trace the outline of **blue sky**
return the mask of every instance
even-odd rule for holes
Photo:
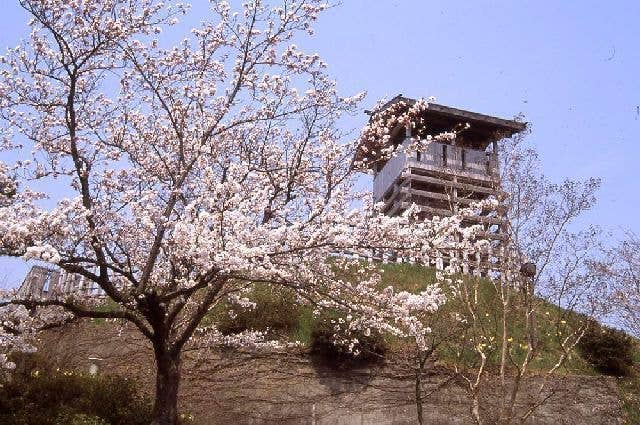
[[[603,180],[599,205],[584,219],[619,234],[625,228],[640,234],[640,224],[635,218],[640,212],[638,182],[640,178],[640,49],[640,2],[630,0],[608,1],[500,1],[344,0],[343,4],[326,12],[317,24],[315,37],[297,42],[302,48],[321,54],[345,95],[364,90],[369,93],[362,110],[371,107],[377,99],[402,93],[409,97],[436,96],[439,103],[508,118],[522,112],[534,129],[528,139],[540,152],[545,172],[553,179],[599,177]],[[26,18],[15,2],[5,1],[0,19],[0,48],[10,46],[27,35]],[[0,259],[0,284],[18,284],[27,268],[18,260]],[[195,0],[191,22],[197,22],[206,10],[206,0]],[[367,119],[364,113],[351,119],[348,124],[357,130]]]

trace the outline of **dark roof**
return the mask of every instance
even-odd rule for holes
[[[484,126],[490,127],[495,130],[501,131],[512,135],[522,131],[526,128],[526,123],[496,117],[479,113],[451,107],[434,103],[429,103],[429,107],[426,112],[426,116],[436,115],[449,118],[452,122],[461,123],[467,122],[472,125],[474,124],[481,124]],[[414,104],[417,100],[398,95],[392,99],[376,111],[374,111],[372,115],[383,111],[389,107],[397,103],[403,102],[410,106]]]
[[[429,102],[428,108],[422,113],[427,125],[428,134],[434,135],[454,130],[459,126],[468,123],[469,127],[458,134],[456,144],[476,149],[484,150],[491,143],[514,135],[526,129],[527,123],[505,119]],[[408,107],[414,104],[417,100],[398,95],[376,110],[369,113],[372,117],[398,103],[403,103]],[[404,133],[401,129],[395,129],[392,133],[391,144],[401,143]],[[356,158],[366,158],[375,161],[371,154],[371,149],[367,152],[359,150]]]

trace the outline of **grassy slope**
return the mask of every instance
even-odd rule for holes
[[[204,322],[204,326],[215,322],[234,331],[235,324],[239,324],[239,329],[246,328],[258,330],[275,329],[274,336],[284,336],[293,341],[298,341],[307,346],[311,343],[311,335],[317,320],[313,315],[311,308],[297,305],[294,297],[281,291],[259,287],[249,297],[256,301],[257,309],[244,315],[241,311],[238,318],[230,319],[226,313],[228,306],[220,306],[214,310]],[[558,360],[560,341],[573,322],[583,319],[552,304],[542,301],[538,316],[538,335],[541,353],[530,367],[539,370],[548,370]],[[418,292],[435,281],[435,269],[403,263],[383,265],[383,286],[392,285],[396,288],[413,292]],[[488,281],[479,280],[482,321],[487,333],[497,339],[501,338],[500,323],[501,306],[492,286]],[[524,355],[525,330],[524,315],[515,312],[508,323],[508,336],[513,339],[515,356]],[[462,310],[455,300],[449,302],[438,314],[440,322],[434,325],[434,333],[439,329],[449,329],[457,325],[449,313]],[[597,374],[597,372],[578,356],[573,354],[559,373]],[[438,353],[439,360],[446,362],[458,362],[451,345],[444,344]],[[392,350],[401,349],[406,342],[390,337],[387,342]],[[490,351],[489,360],[495,365],[499,360],[499,353]]]
[[[551,304],[543,302],[540,312],[545,316],[538,320],[539,328],[539,341],[542,348],[540,357],[531,365],[535,369],[544,370],[549,368],[556,362],[559,351],[559,341],[562,337],[562,328],[569,325],[576,317]],[[397,264],[388,264],[384,266],[383,282],[385,286],[389,285],[412,292],[418,292],[435,281],[435,273],[434,269],[403,263]],[[490,334],[497,338],[502,337],[499,329],[501,305],[495,295],[493,286],[486,281],[480,280],[480,304],[482,308],[480,313],[483,317],[483,324]],[[314,322],[312,315],[307,309],[302,309],[299,323],[290,336],[295,339],[307,344]],[[449,329],[455,325],[454,320],[448,312],[460,311],[461,306],[454,301],[450,301],[442,310],[442,314],[438,314],[440,322],[434,325],[434,333],[439,329]],[[513,338],[515,344],[525,342],[523,314],[515,314],[509,324],[509,337]],[[597,373],[579,357],[573,355],[562,371],[583,374],[593,374]],[[444,344],[437,354],[440,360],[453,362],[457,361],[451,346]],[[388,342],[392,348],[401,349],[404,342],[396,339],[390,338]],[[489,357],[494,365],[498,360],[498,354],[494,351]],[[516,352],[520,349],[522,355],[525,350],[517,346]],[[563,326],[563,321],[568,323]]]
[[[239,331],[242,327],[258,330],[272,329],[274,336],[284,336],[292,341],[298,341],[307,346],[311,343],[311,335],[317,321],[310,307],[298,306],[292,295],[276,290],[262,288],[255,289],[252,297],[257,305],[256,310],[245,314],[240,312],[238,318],[230,319],[226,312],[228,307],[218,306],[205,321],[205,325],[215,322],[232,331]],[[542,352],[530,367],[535,370],[548,370],[558,359],[560,344],[564,327],[567,331],[571,323],[579,318],[554,305],[542,302],[538,322],[539,329],[538,336]],[[418,292],[435,281],[435,269],[403,263],[384,265],[383,286],[392,285],[396,288],[414,292]],[[482,322],[488,333],[497,340],[501,338],[500,325],[500,317],[501,305],[496,297],[493,286],[487,281],[479,280]],[[516,358],[524,356],[525,331],[523,314],[514,314],[509,322],[508,336],[513,338],[514,354]],[[440,329],[450,329],[457,326],[449,312],[460,311],[460,306],[451,300],[438,314],[439,322],[434,324],[434,334]],[[598,373],[577,355],[572,355],[558,373],[596,374]],[[438,360],[447,363],[460,362],[454,351],[455,344],[443,343],[437,354]],[[391,351],[402,350],[408,342],[389,337],[387,341]],[[499,360],[499,350],[489,351],[490,365],[496,365]],[[477,357],[470,352],[461,357],[471,361]],[[239,322],[240,328],[234,328]]]
[[[563,331],[567,331],[572,322],[579,319],[576,315],[571,314],[556,306],[542,301],[539,311],[538,326],[538,336],[541,349],[540,354],[530,367],[535,370],[547,370],[555,364],[558,358]],[[385,264],[384,282],[412,292],[417,291],[434,281],[434,269],[407,264]],[[487,335],[493,336],[496,340],[502,338],[501,325],[501,312],[502,306],[497,297],[493,285],[481,278],[478,282],[479,294],[480,316]],[[509,315],[508,328],[508,337],[513,339],[514,357],[522,359],[526,351],[526,345],[524,315],[516,311]],[[563,373],[594,374],[598,373],[579,357],[574,355],[570,358],[559,372]],[[461,305],[454,299],[442,308],[443,314],[439,314],[441,322],[434,327],[434,333],[439,329],[448,329],[455,326],[453,319],[447,312],[461,311]],[[454,347],[445,343],[437,353],[440,360],[447,362],[456,362],[460,361],[454,353]],[[489,361],[493,365],[499,364],[499,350],[489,351]],[[468,353],[468,358],[475,358],[474,354]],[[469,276],[464,279],[474,279]]]

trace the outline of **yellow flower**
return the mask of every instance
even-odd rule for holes
[[[512,342],[513,340],[512,336],[511,338],[510,336],[507,340],[508,342]]]

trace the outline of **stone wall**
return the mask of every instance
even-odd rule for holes
[[[210,350],[192,350],[185,353],[180,398],[181,411],[193,414],[199,424],[345,424],[416,424],[416,409],[413,401],[414,383],[410,372],[389,362],[384,366],[347,372],[334,370],[317,362],[300,352],[243,353],[233,350],[214,352]],[[104,323],[100,324],[83,323],[47,333],[41,340],[42,351],[62,367],[89,370],[90,357],[100,357],[100,373],[114,373],[137,378],[149,393],[153,392],[154,369],[150,346],[134,330]],[[557,376],[548,384],[548,390],[540,396],[537,391],[542,378],[534,377],[524,383],[518,409],[523,411],[542,397],[547,399],[527,422],[531,424],[622,424],[622,412],[615,380],[607,377],[573,376]],[[469,396],[447,368],[432,366],[425,377],[427,398],[423,404],[427,424],[471,424]],[[498,399],[494,394],[483,401],[483,405],[489,406]],[[491,407],[483,415],[491,423]]]

